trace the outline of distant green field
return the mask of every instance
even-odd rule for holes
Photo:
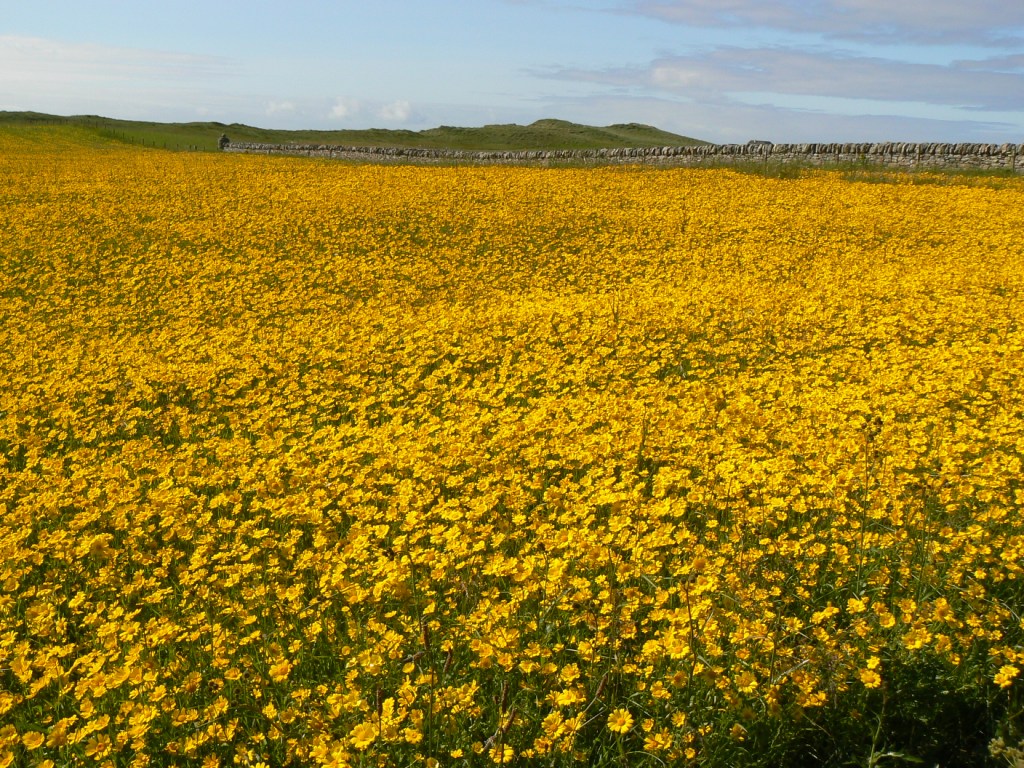
[[[231,140],[276,143],[305,143],[477,150],[544,150],[691,145],[708,143],[700,140],[667,132],[651,126],[634,123],[595,127],[554,119],[539,120],[529,125],[502,124],[471,128],[445,126],[419,131],[378,129],[325,131],[298,131],[263,129],[240,124],[225,124],[217,122],[161,123],[119,120],[97,116],[79,116],[63,117],[31,112],[0,112],[0,125],[72,125],[94,132],[98,138],[174,150],[215,151],[221,134],[227,134]]]

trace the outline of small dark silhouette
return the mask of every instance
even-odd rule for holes
[[[230,144],[230,140],[226,134],[222,134],[218,140],[218,146],[219,150],[223,150]]]

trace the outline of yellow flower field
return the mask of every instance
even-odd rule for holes
[[[93,141],[66,128],[0,132],[0,766],[40,766],[731,765],[864,764],[890,750],[945,765],[980,764],[997,735],[1009,750],[1024,727],[1024,518],[1024,179],[917,177],[862,184],[834,171],[782,180],[724,170],[377,166],[290,158],[162,152]]]

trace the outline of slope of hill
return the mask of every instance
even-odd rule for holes
[[[216,150],[218,137],[225,132],[233,141],[277,143],[304,143],[479,150],[580,149],[692,145],[707,143],[700,140],[667,132],[651,126],[634,123],[595,127],[554,119],[539,120],[529,125],[499,124],[473,128],[445,126],[419,131],[380,129],[323,131],[305,130],[300,131],[265,129],[245,125],[214,122],[162,123],[121,120],[90,115],[63,117],[33,112],[0,112],[0,125],[73,125],[94,131],[99,137],[130,143],[173,149]]]

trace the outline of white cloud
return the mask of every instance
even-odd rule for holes
[[[116,83],[127,85],[153,81],[198,83],[212,77],[223,77],[231,72],[231,66],[227,59],[163,51],[107,46],[84,43],[71,43],[43,38],[3,35],[0,39],[0,83],[6,86],[37,82],[88,83]]]
[[[294,113],[296,106],[294,102],[285,100],[287,101],[272,101],[267,104],[266,109],[266,114],[271,116],[274,115]]]
[[[352,117],[359,114],[362,110],[362,104],[357,100],[343,97],[336,100],[329,113],[329,118],[340,120]]]
[[[1024,73],[1024,54],[1018,54],[989,58],[981,60],[960,60],[954,62],[954,66],[968,70],[984,70],[1000,72],[1019,72]]]
[[[1020,46],[1024,38],[1024,3],[1013,0],[901,0],[781,0],[773,2],[762,0],[628,0],[619,4],[623,10],[673,23],[709,27],[759,27],[822,35],[829,38],[902,44],[924,43],[933,44],[961,43],[1007,47]]]
[[[556,78],[602,84],[642,92],[667,91],[697,99],[719,101],[737,92],[830,97],[896,102],[912,102],[991,111],[1024,110],[1024,71],[1010,71],[1019,64],[1014,57],[985,61],[956,62],[948,65],[926,64],[822,50],[801,50],[789,48],[750,48],[725,47],[693,54],[660,58],[643,67],[603,70],[562,70],[549,73]]]
[[[721,143],[743,143],[751,139],[764,139],[777,142],[943,141],[1018,142],[1019,128],[1012,123],[885,113],[870,104],[853,105],[844,115],[826,110],[784,107],[771,104],[733,101],[699,101],[664,97],[612,95],[557,99],[544,102],[540,107],[547,114],[556,114],[570,120],[595,125],[617,122],[643,122],[686,136]]]
[[[702,79],[702,73],[699,69],[682,66],[655,64],[650,71],[650,80],[655,86],[669,88],[690,88],[699,86]]]
[[[403,100],[398,100],[388,103],[369,101],[369,102],[347,97],[338,97],[328,112],[328,118],[332,120],[348,120],[357,119],[364,123],[369,118],[394,123],[404,123],[409,121],[412,116],[412,108],[410,102]]]
[[[233,92],[218,91],[215,85],[234,78],[237,73],[234,62],[224,58],[163,51],[80,43],[33,37],[2,35],[0,39],[0,91],[6,108],[56,112],[60,114],[96,114],[135,119],[169,120],[223,113],[239,103],[240,97]]]
[[[404,100],[398,100],[382,106],[377,110],[377,115],[380,119],[392,122],[405,122],[411,117],[411,106],[409,102]]]

